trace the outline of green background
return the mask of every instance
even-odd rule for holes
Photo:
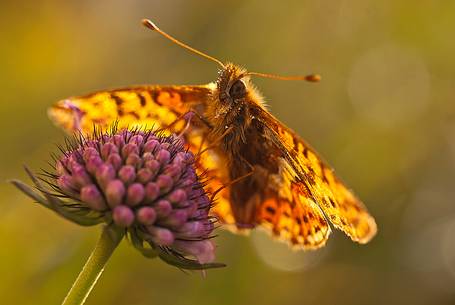
[[[455,304],[455,77],[455,1],[449,1],[212,1],[38,1],[1,1],[0,6],[0,287],[0,304],[59,304],[95,243],[100,231],[98,227],[82,228],[67,222],[33,203],[5,182],[11,178],[26,179],[21,164],[27,164],[35,170],[42,168],[65,135],[47,119],[46,109],[58,99],[98,90],[136,84],[198,84],[213,81],[217,75],[217,66],[174,45],[140,25],[141,18],[149,17],[165,30],[193,46],[221,59],[240,64],[253,71],[293,75],[319,72],[324,79],[318,84],[260,79],[254,81],[264,94],[272,112],[306,139],[336,168],[337,172],[364,201],[378,222],[379,233],[370,244],[362,246],[353,243],[340,232],[335,232],[324,249],[314,252],[294,252],[256,232],[249,237],[236,236],[218,229],[218,260],[227,263],[226,269],[208,271],[205,279],[197,273],[186,274],[157,260],[146,260],[124,241],[114,255],[87,304],[237,304]]]

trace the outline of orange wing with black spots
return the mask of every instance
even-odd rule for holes
[[[48,113],[52,121],[58,126],[69,132],[80,131],[85,134],[92,133],[94,126],[103,129],[107,129],[115,122],[119,128],[131,127],[163,129],[167,132],[179,133],[184,129],[186,124],[185,120],[178,119],[190,111],[198,111],[198,113],[204,113],[207,101],[211,93],[211,84],[195,86],[141,86],[97,92],[83,96],[73,97],[59,101],[49,109]],[[226,184],[227,174],[221,165],[226,163],[212,150],[205,152],[203,157],[198,159],[198,170],[207,174],[210,178],[206,189],[210,192],[214,192]],[[191,127],[182,134],[191,151],[195,154],[206,149],[208,144],[206,140],[207,134],[210,129],[195,117],[191,123]],[[228,189],[224,189],[216,195],[217,203],[212,210],[223,223],[235,224],[228,198]]]
[[[331,231],[329,226],[321,210],[316,203],[297,187],[292,191],[292,198],[288,199],[273,197],[266,199],[260,206],[257,212],[257,217],[258,223],[269,229],[273,236],[290,244],[293,248],[316,249],[325,245]]]
[[[367,243],[376,233],[377,229],[376,224],[361,201],[336,177],[333,171],[311,147],[307,144],[295,133],[267,112],[263,110],[262,115],[263,123],[271,140],[279,149],[282,153],[282,157],[289,167],[288,171],[292,184],[297,184],[304,190],[303,194],[310,203],[315,203],[323,212],[329,221],[337,228],[345,232],[351,239],[360,243]]]
[[[48,114],[55,124],[69,131],[79,130],[85,133],[92,132],[94,124],[104,129],[117,120],[120,128],[125,127],[149,127],[154,126],[163,127],[171,124],[191,109],[204,105],[200,102],[206,100],[211,91],[208,84],[199,86],[140,86],[106,91],[102,91],[79,97],[73,97],[60,101],[48,110]],[[183,128],[185,122],[179,122],[180,125],[172,126],[177,130]]]

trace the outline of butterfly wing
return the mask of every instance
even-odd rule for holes
[[[269,113],[265,110],[261,110],[260,119],[267,136],[274,144],[281,153],[281,157],[289,167],[288,174],[292,184],[298,185],[297,191],[309,197],[306,202],[315,203],[321,209],[329,221],[337,228],[343,231],[353,240],[360,243],[367,243],[376,233],[377,229],[375,221],[370,215],[363,204],[335,175],[333,171],[317,154],[309,145],[294,132],[281,123]]]
[[[281,177],[280,190],[278,193],[273,192],[267,195],[265,200],[258,206],[256,218],[256,222],[269,231],[272,235],[285,242],[295,249],[316,249],[324,246],[331,232],[330,228],[320,208],[309,195],[307,191],[299,184],[292,182],[290,175],[286,174]]]
[[[94,125],[103,128],[107,128],[118,119],[119,127],[157,127],[168,126],[174,122],[182,115],[193,109],[204,107],[211,91],[210,84],[198,86],[141,86],[98,92],[78,97],[72,97],[58,102],[48,110],[49,117],[58,126],[68,131],[80,130],[84,133],[92,133]],[[180,122],[179,130],[183,127],[184,123]]]
[[[207,101],[212,93],[213,84],[195,86],[140,86],[97,92],[83,96],[67,98],[58,102],[48,110],[49,117],[59,127],[70,133],[80,131],[84,134],[92,134],[94,126],[106,131],[115,121],[119,128],[130,127],[148,128],[153,127],[154,129],[165,128],[170,132],[179,134],[185,127],[185,120],[177,120],[190,111],[195,111],[200,114],[204,113]],[[198,171],[209,177],[207,183],[206,190],[213,193],[222,187],[225,183],[223,177],[228,176],[223,167],[224,162],[214,151],[210,150],[205,153],[203,158],[198,158]],[[206,149],[208,144],[205,140],[209,131],[208,127],[194,117],[189,128],[183,135],[191,151],[196,154]],[[212,209],[215,215],[224,223],[231,224],[235,223],[231,210],[228,198],[229,194],[228,189],[224,189],[216,195],[216,204]]]

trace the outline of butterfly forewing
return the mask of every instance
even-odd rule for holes
[[[167,127],[191,109],[198,107],[211,91],[208,86],[140,86],[106,91],[102,91],[79,97],[73,97],[60,101],[49,110],[49,116],[56,124],[70,131],[79,130],[85,133],[93,132],[94,123],[97,127],[105,128],[117,120],[120,127]],[[182,128],[185,122],[180,121],[177,129]]]
[[[223,188],[226,184],[227,170],[221,166],[224,162],[223,158],[212,150],[207,151],[208,147],[207,135],[210,131],[204,123],[195,118],[191,122],[190,128],[182,133],[186,125],[185,120],[181,119],[188,112],[197,110],[203,113],[207,102],[210,96],[212,84],[196,86],[140,86],[97,92],[83,96],[71,97],[56,103],[48,112],[51,119],[55,124],[70,133],[80,131],[85,134],[92,134],[94,127],[106,130],[114,123],[120,128],[130,127],[161,129],[170,133],[181,134],[191,151],[196,154],[202,151],[206,152],[203,157],[196,160],[199,173],[209,177],[206,188],[209,193],[217,193],[215,198],[216,202],[212,210],[222,223],[229,224],[236,224],[232,213],[229,200],[229,187]],[[229,227],[235,232],[235,226]]]
[[[317,203],[329,220],[334,226],[342,230],[355,241],[362,243],[368,242],[375,234],[377,229],[374,219],[370,216],[362,202],[337,178],[334,172],[310,146],[294,132],[276,119],[266,111],[262,111],[262,119],[265,127],[269,132],[271,140],[282,150],[282,156],[292,170],[292,176],[293,183],[300,185],[305,191],[306,196],[309,196],[313,201]]]

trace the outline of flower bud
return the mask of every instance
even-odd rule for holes
[[[99,155],[93,154],[86,158],[88,159],[86,161],[85,158],[84,158],[86,166],[87,172],[93,175],[95,175],[99,168],[100,167],[104,164],[103,161]]]
[[[128,227],[132,225],[134,221],[134,214],[132,210],[128,207],[123,205],[118,205],[120,206],[115,207],[113,211],[112,216],[114,223],[121,227]]]
[[[68,147],[62,157],[56,161],[56,172],[48,175],[49,184],[63,196],[52,198],[53,191],[47,191],[43,197],[52,199],[48,206],[64,217],[81,224],[96,224],[102,221],[121,228],[130,235],[133,245],[143,253],[149,255],[149,251],[156,251],[163,260],[174,263],[181,268],[190,263],[192,268],[203,268],[203,264],[213,261],[215,248],[209,239],[214,226],[209,215],[211,203],[196,172],[193,154],[187,150],[179,137],[157,135],[152,132],[122,130],[114,133],[96,134],[91,138],[75,140],[74,147]],[[167,260],[163,257],[176,254],[173,259]],[[187,259],[188,256],[196,258],[197,261]]]
[[[134,167],[130,165],[125,165],[119,170],[118,175],[120,179],[121,180],[126,184],[131,184],[136,179],[136,175]]]
[[[170,190],[171,190],[173,183],[173,179],[168,175],[162,174],[164,175],[160,175],[157,179],[157,183],[159,188],[162,193],[166,193]]]
[[[144,186],[140,183],[133,183],[128,187],[127,194],[126,203],[130,206],[135,206],[137,205],[144,199],[145,195],[145,191]]]
[[[127,158],[125,163],[134,167],[135,168],[140,168],[142,161],[142,160],[139,155],[135,153],[130,153]]]
[[[156,157],[157,161],[161,163],[163,165],[167,165],[169,162],[171,157],[169,151],[165,149],[161,149],[157,155]]]
[[[133,143],[127,143],[122,149],[122,156],[125,160],[131,153],[138,154],[139,154],[139,149],[137,145]]]
[[[116,175],[116,173],[114,167],[110,164],[101,164],[103,165],[99,166],[95,173],[96,179],[99,185],[104,189],[109,182],[115,179]]]
[[[108,158],[111,154],[118,154],[119,150],[117,146],[115,144],[111,143],[108,142],[103,145],[101,149],[101,158],[102,156],[103,160],[107,160]]]
[[[145,206],[145,207],[140,208],[137,212],[136,216],[139,222],[144,225],[148,226],[153,224],[155,221],[157,217],[157,215],[155,211],[152,207]]]
[[[105,193],[108,203],[110,207],[114,207],[120,205],[123,201],[124,196],[126,192],[126,190],[123,182],[122,181],[117,179],[118,180],[113,180],[111,181],[107,184]]]
[[[144,146],[144,152],[148,152],[153,153],[156,152],[154,151],[160,148],[160,143],[156,140],[149,140]]]
[[[169,201],[165,200],[159,200],[154,206],[155,209],[159,218],[164,218],[168,216],[171,212],[172,210],[172,206]]]
[[[100,192],[97,187],[93,184],[92,184],[82,187],[80,197],[83,202],[87,203],[88,206],[94,210],[98,211],[102,211],[106,209],[106,204]]]
[[[114,168],[115,170],[119,170],[121,168],[122,164],[122,159],[119,154],[110,154],[108,158],[107,159],[107,163],[111,164]]]
[[[146,193],[146,198],[148,202],[152,202],[156,200],[160,194],[160,190],[158,185],[157,184],[153,182],[148,182],[145,189]]]
[[[75,163],[72,167],[72,176],[77,186],[82,187],[86,185],[91,184],[92,181],[91,181],[90,177],[86,171],[83,166],[76,164]]]
[[[137,181],[143,184],[145,184],[153,178],[153,174],[149,169],[145,168],[142,168],[138,171],[137,176]]]
[[[168,196],[168,200],[172,203],[178,203],[186,200],[187,199],[187,195],[185,191],[182,189],[176,189]]]
[[[159,227],[151,226],[147,227],[147,228],[151,238],[154,243],[157,244],[165,246],[169,246],[173,244],[174,240],[174,236],[173,233],[168,229]]]

